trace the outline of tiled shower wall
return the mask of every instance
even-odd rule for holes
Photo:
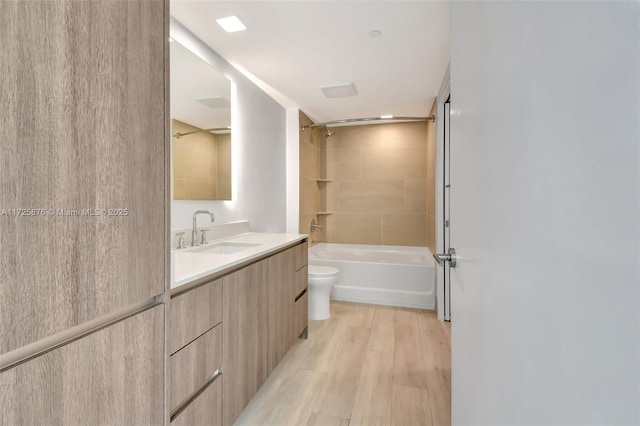
[[[231,200],[231,134],[221,134],[217,135],[207,132],[202,132],[178,138],[173,138],[173,199],[178,200]],[[172,120],[172,129],[174,133],[184,133],[201,129],[177,120]]]
[[[435,165],[435,136],[432,144],[428,144],[429,125],[425,122],[401,123],[335,127],[336,134],[326,140],[325,149],[321,151],[320,175],[333,181],[320,186],[320,205],[333,214],[326,216],[325,241],[338,243],[416,246],[427,246],[433,238],[428,235],[435,227],[429,223],[435,211],[432,205],[435,199],[433,188],[435,179],[434,167],[428,167],[428,163]],[[303,193],[308,189],[301,186]]]
[[[317,182],[320,177],[320,158],[321,146],[324,142],[325,138],[324,133],[324,128],[309,128],[300,132],[300,198],[299,221],[299,232],[305,234],[310,234],[310,239],[312,244],[322,239],[324,233],[319,230],[311,233],[309,225],[312,219],[323,222],[322,217],[316,215],[320,210],[320,198],[319,187],[326,184]],[[306,115],[300,112],[300,126],[309,125],[313,123]]]

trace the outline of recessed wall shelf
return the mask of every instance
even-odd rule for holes
[[[331,215],[334,213],[330,212],[326,212],[327,211],[323,212],[317,212],[314,214],[319,215]]]

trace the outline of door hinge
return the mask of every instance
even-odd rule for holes
[[[449,227],[449,222],[450,224],[449,220],[445,220],[445,227]]]

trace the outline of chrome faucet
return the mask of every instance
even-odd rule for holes
[[[210,215],[211,220],[212,224],[215,220],[215,217],[213,213],[213,212],[205,210],[197,210],[193,215],[193,220],[192,239],[191,246],[198,246],[197,230],[197,226],[196,217],[199,214],[206,214]]]

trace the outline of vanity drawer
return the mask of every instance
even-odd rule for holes
[[[190,395],[201,387],[216,370],[222,367],[222,326],[218,325],[170,357],[170,409],[173,410]]]
[[[211,426],[217,426],[222,424],[222,383],[223,377],[221,376],[210,385],[199,396],[171,421],[170,426],[198,426],[202,425]]]
[[[174,297],[170,301],[169,326],[169,350],[171,355],[222,321],[222,280],[216,280]]]
[[[308,264],[308,244],[306,240],[304,242],[296,246],[291,249],[294,255],[294,263],[295,271],[297,271]]]
[[[305,292],[299,299],[295,301],[294,312],[294,317],[292,323],[293,328],[292,332],[292,336],[293,340],[297,339],[308,325],[308,292]]]
[[[293,297],[295,298],[299,296],[308,286],[308,268],[309,267],[305,266],[298,270],[294,274],[294,286]]]

